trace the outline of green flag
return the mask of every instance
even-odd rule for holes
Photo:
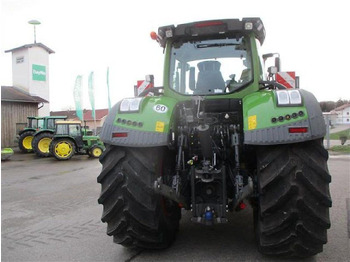
[[[90,102],[92,110],[92,117],[95,121],[95,109],[94,92],[94,72],[91,72],[89,76],[88,83],[88,90]]]
[[[110,96],[109,81],[109,66],[107,69],[107,84],[108,98],[108,107],[110,111],[111,108]]]
[[[76,109],[76,113],[80,120],[83,121],[83,111],[82,106],[83,102],[82,91],[82,76],[80,75],[79,74],[76,78],[75,84],[73,92],[75,103]]]

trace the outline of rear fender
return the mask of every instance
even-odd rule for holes
[[[35,133],[34,136],[36,136],[43,133],[47,133],[54,134],[54,131],[50,130],[47,130],[43,129],[45,130],[40,130]]]
[[[145,97],[140,101],[139,110],[137,111],[122,111],[121,107],[125,106],[123,100],[119,102],[112,108],[107,117],[102,128],[100,135],[101,140],[105,143],[114,145],[134,147],[148,147],[168,145],[173,113],[177,101],[175,99],[167,97]]]
[[[38,130],[31,128],[26,128],[26,129],[19,131],[18,135],[20,136],[21,134],[27,131],[31,131],[35,132]]]
[[[305,90],[299,90],[302,97],[302,105],[298,106],[277,106],[276,90],[265,90],[248,95],[243,100],[244,132],[244,143],[252,145],[264,145],[283,144],[294,143],[323,138],[326,133],[326,128],[324,119],[318,102],[312,93]],[[294,127],[305,127],[308,132],[298,133],[291,133],[289,129]]]

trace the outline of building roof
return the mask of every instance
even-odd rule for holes
[[[346,108],[350,107],[350,103],[346,104],[345,104],[334,109],[333,111],[341,111],[345,109]]]
[[[32,43],[34,44],[29,44],[25,45],[15,48],[8,50],[5,51],[5,53],[18,51],[22,49],[26,49],[34,47],[40,47],[42,48],[50,54],[55,53],[53,50],[41,43]]]
[[[68,116],[68,119],[76,120],[80,120],[79,119],[76,114],[76,111],[74,110],[70,110],[66,111],[60,111],[50,112],[50,114],[51,116],[64,115]],[[108,109],[96,109],[95,112],[96,120],[98,121],[102,119],[108,115]],[[92,110],[83,109],[83,116],[85,121],[92,121],[94,120],[92,116]]]
[[[1,101],[14,102],[36,103],[48,103],[48,101],[38,96],[33,96],[31,95],[27,92],[19,88],[12,86],[1,86]]]

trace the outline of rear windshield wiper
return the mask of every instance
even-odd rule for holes
[[[240,44],[228,43],[217,43],[215,44],[197,44],[196,47],[199,48],[203,48],[216,47],[231,46],[235,46]]]

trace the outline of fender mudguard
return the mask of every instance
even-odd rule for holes
[[[106,144],[133,147],[151,147],[168,145],[173,114],[174,109],[177,102],[175,99],[167,97],[143,97],[139,105],[139,109],[136,111],[122,111],[121,107],[123,100],[117,103],[110,111],[103,125],[100,135],[101,140]],[[133,99],[141,99],[139,98],[131,98],[130,102]]]
[[[299,90],[302,98],[302,104],[297,106],[290,105],[286,106],[277,106],[276,90],[265,90],[246,96],[243,101],[244,135],[244,143],[251,145],[264,145],[283,144],[294,143],[323,138],[326,133],[326,128],[321,109],[317,100],[313,94],[305,90]],[[297,128],[302,128],[303,132],[292,132]]]
[[[35,132],[38,130],[31,128],[26,128],[26,129],[19,131],[18,136],[19,136],[23,133],[27,131],[31,131]]]
[[[41,129],[43,130],[39,130],[35,132],[34,136],[36,136],[42,133],[47,133],[54,134],[55,131],[53,130],[45,129]]]

